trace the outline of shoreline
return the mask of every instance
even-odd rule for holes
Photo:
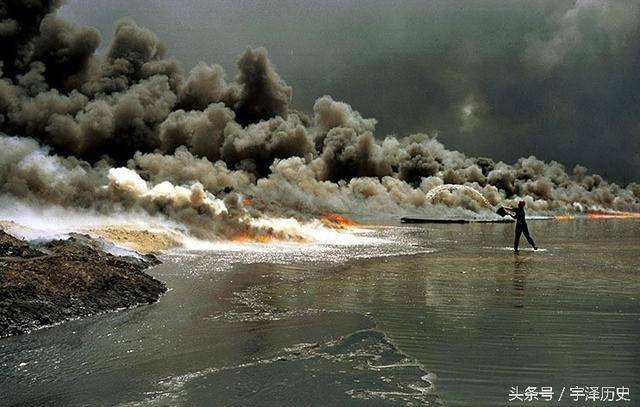
[[[154,303],[168,290],[165,284],[144,271],[161,263],[154,254],[142,254],[177,246],[177,239],[168,232],[155,233],[130,227],[115,227],[91,228],[87,230],[91,235],[79,233],[66,233],[67,239],[62,238],[45,241],[20,239],[12,227],[18,225],[12,222],[0,222],[0,339],[14,335],[18,335],[77,319]],[[505,223],[502,219],[488,221],[448,219],[401,218],[400,224],[425,223]],[[131,256],[111,250],[107,244],[116,244],[120,247],[129,247]],[[577,218],[550,218],[530,220],[573,220]],[[619,218],[583,217],[590,220],[611,219],[618,220]],[[152,243],[144,245],[140,242],[150,239]]]
[[[104,250],[96,240],[86,235],[72,233],[67,240],[54,240],[44,243],[34,243],[19,239],[0,229],[0,338],[27,333],[34,330],[93,315],[155,303],[167,290],[166,285],[145,272],[149,268],[161,263],[153,254],[138,257],[113,255]]]

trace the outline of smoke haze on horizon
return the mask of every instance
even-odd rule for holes
[[[512,162],[519,157],[533,155],[545,160],[557,160],[570,168],[579,163],[604,176],[625,183],[640,179],[640,3],[630,0],[442,1],[346,1],[312,2],[285,0],[270,2],[189,0],[178,3],[162,0],[123,1],[70,0],[62,9],[60,14],[77,23],[96,26],[104,38],[103,49],[112,37],[114,23],[127,15],[156,32],[167,46],[167,54],[180,60],[188,71],[200,61],[220,63],[229,73],[235,73],[235,58],[248,46],[265,46],[278,71],[293,89],[293,107],[309,112],[318,97],[327,94],[351,104],[365,116],[378,119],[376,137],[437,131],[443,144],[470,155],[479,155]]]
[[[0,63],[0,202],[14,202],[40,208],[55,207],[104,215],[141,212],[182,226],[189,235],[202,239],[298,240],[304,223],[315,222],[327,212],[385,216],[417,213],[438,216],[494,216],[492,207],[525,198],[534,214],[577,213],[590,209],[640,212],[640,184],[617,185],[579,165],[569,169],[561,163],[525,155],[510,164],[489,158],[471,156],[449,148],[431,134],[416,132],[401,138],[379,134],[378,121],[329,96],[318,97],[310,110],[300,111],[291,104],[295,89],[272,65],[266,48],[246,48],[236,59],[235,75],[227,75],[223,66],[204,60],[188,70],[167,54],[166,46],[156,33],[128,17],[117,21],[110,41],[104,45],[97,29],[68,21],[56,12],[62,3],[58,0],[43,0],[28,2],[0,1]],[[431,200],[428,192],[444,184],[465,185],[458,189],[445,189]],[[557,63],[556,57],[540,44],[545,63]],[[475,109],[465,105],[462,112],[472,117]]]

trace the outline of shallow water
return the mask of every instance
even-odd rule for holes
[[[508,405],[510,386],[553,386],[556,400],[563,386],[630,387],[631,406],[640,400],[640,278],[640,222],[629,220],[579,220],[566,222],[530,221],[530,231],[544,251],[523,251],[516,257],[508,248],[514,225],[496,224],[440,225],[378,228],[343,245],[220,246],[216,252],[175,253],[164,257],[165,263],[149,272],[166,282],[171,291],[157,304],[67,323],[27,335],[0,340],[0,405],[9,405],[333,405]],[[512,405],[558,405],[540,400]],[[564,405],[579,405],[565,395]]]

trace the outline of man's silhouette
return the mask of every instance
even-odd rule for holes
[[[527,240],[534,250],[538,250],[535,244],[529,233],[528,228],[525,217],[525,213],[524,209],[525,205],[525,201],[520,201],[517,208],[503,208],[507,211],[512,213],[508,214],[515,219],[516,223],[514,245],[514,252],[518,254],[520,235],[523,234]]]

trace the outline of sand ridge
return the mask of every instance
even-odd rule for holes
[[[176,232],[158,228],[150,229],[143,229],[139,227],[126,225],[114,225],[112,226],[95,227],[86,230],[91,234],[109,240],[115,244],[144,254],[151,253],[156,253],[173,248],[179,247],[183,245],[180,235]]]

